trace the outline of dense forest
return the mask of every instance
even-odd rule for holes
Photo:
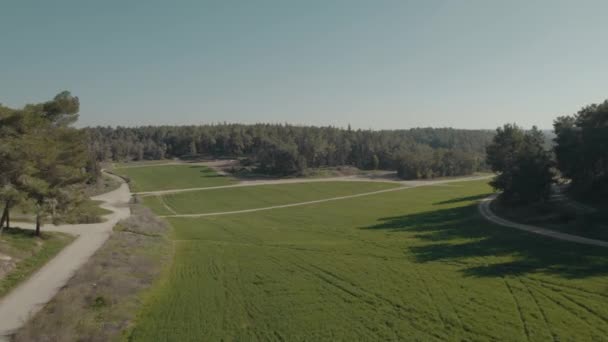
[[[238,123],[194,126],[150,126],[131,128],[119,127],[115,128],[107,127],[85,128],[89,138],[90,149],[98,161],[108,160],[119,161],[142,160],[150,159],[210,157],[215,158],[240,158],[243,165],[251,165],[259,172],[280,175],[298,174],[309,168],[350,165],[363,169],[376,169],[397,170],[400,176],[408,179],[469,174],[485,167],[485,147],[492,139],[494,132],[485,130],[473,130],[420,128],[405,130],[385,130],[379,131],[344,129],[332,127],[312,127],[272,124],[243,125]]]

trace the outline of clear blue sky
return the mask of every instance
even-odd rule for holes
[[[608,1],[563,1],[335,1],[331,0],[156,1],[53,1],[3,0],[0,4],[0,103],[11,106],[46,100],[67,88],[81,99],[81,125],[196,124],[214,122],[288,122],[298,124],[332,125],[379,129],[423,126],[471,128],[493,128],[506,122],[550,128],[554,117],[575,112],[583,105],[608,98]]]

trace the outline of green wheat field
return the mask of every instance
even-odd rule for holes
[[[486,180],[404,189],[361,197],[263,211],[197,218],[167,218],[173,228],[174,257],[172,263],[149,296],[129,338],[134,341],[375,341],[379,340],[458,341],[562,341],[605,340],[608,335],[608,252],[602,249],[552,240],[488,223],[478,213],[475,202],[492,192]],[[167,214],[158,201],[163,200],[179,213],[231,211],[387,189],[394,185],[382,183],[341,182],[277,185],[190,192],[150,198],[147,203],[161,214]],[[155,174],[139,173],[130,175],[136,182],[154,190]],[[166,182],[156,188],[167,188]]]

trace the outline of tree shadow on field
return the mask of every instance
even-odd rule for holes
[[[467,276],[490,277],[512,275],[520,275],[536,272],[543,272],[558,275],[565,278],[581,278],[599,275],[608,275],[608,249],[555,240],[535,234],[522,232],[511,228],[499,226],[486,221],[477,211],[477,204],[466,206],[392,217],[381,218],[378,224],[362,228],[369,230],[382,230],[397,233],[411,233],[418,239],[418,243],[408,249],[418,262],[446,261],[458,263],[464,267],[463,271]]]
[[[438,205],[451,204],[463,202],[477,201],[485,198],[489,196],[489,194],[479,194],[481,195],[476,195],[464,197],[455,198],[448,200],[433,203],[433,205]]]
[[[202,177],[207,178],[224,178],[225,176],[217,173],[209,168],[205,166],[197,165],[192,165],[194,166],[189,166],[189,168],[194,169],[200,169],[199,172],[200,172]]]

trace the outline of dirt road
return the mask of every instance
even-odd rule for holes
[[[190,188],[140,192],[134,193],[139,196],[155,196],[162,195],[185,192],[199,191],[230,188],[252,186],[266,185],[285,184],[320,182],[335,182],[339,181],[352,182],[358,181],[363,182],[380,182],[398,184],[409,187],[429,185],[436,185],[464,181],[471,181],[488,179],[493,176],[482,176],[459,177],[436,180],[415,180],[409,181],[393,180],[381,178],[372,178],[364,176],[350,176],[319,178],[298,178],[267,180],[260,180],[242,181],[237,184],[219,186]]]
[[[121,180],[122,184],[118,189],[92,198],[103,202],[102,207],[113,212],[105,216],[106,222],[91,224],[59,225],[46,225],[42,226],[42,231],[54,231],[68,233],[78,236],[75,241],[65,248],[54,258],[24,282],[0,300],[0,340],[8,340],[8,336],[45,305],[72,276],[77,269],[83,265],[108,238],[114,225],[119,221],[130,216],[130,210],[128,206],[131,194],[127,185]],[[16,223],[15,225],[25,228],[33,228],[31,223]],[[110,177],[121,178],[111,175]]]
[[[402,185],[401,187],[356,194],[329,198],[310,201],[294,203],[258,208],[230,211],[209,213],[193,214],[178,214],[159,216],[162,217],[199,217],[225,215],[247,213],[268,210],[292,207],[326,202],[360,197],[395,191],[399,191],[424,186],[440,186],[449,183],[459,182],[480,180],[489,178],[487,176],[473,177],[455,178],[431,181],[418,181],[394,182]],[[293,181],[287,180],[278,180],[274,181],[266,181],[262,183],[250,184],[239,184],[230,186],[212,187],[216,189],[219,188],[228,187],[249,186],[267,184],[277,184],[294,183]],[[315,179],[299,179],[297,183],[311,182],[320,181]],[[332,180],[347,181],[353,178],[350,177],[339,177]],[[165,204],[166,208],[174,212],[174,210]],[[203,189],[213,189],[211,188],[199,188],[199,190]],[[324,181],[329,181],[325,177]]]
[[[560,240],[608,248],[608,242],[569,234],[555,231],[535,226],[517,223],[502,218],[493,213],[490,206],[491,202],[497,197],[493,195],[479,202],[479,211],[486,219],[494,223],[504,226],[517,229],[524,231],[533,233]]]

